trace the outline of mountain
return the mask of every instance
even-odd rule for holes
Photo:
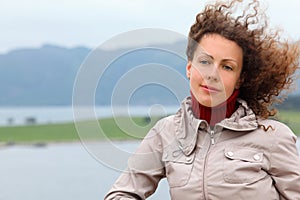
[[[31,49],[22,49],[14,50],[6,54],[0,55],[0,90],[2,94],[0,97],[0,106],[35,106],[58,105],[72,105],[72,98],[73,88],[77,73],[92,49],[84,47],[70,48],[66,48],[47,44],[39,48]],[[184,74],[185,68],[185,63],[184,59],[179,60],[174,60],[174,56],[167,54],[161,54],[161,51],[147,49],[149,50],[136,52],[123,56],[119,59],[114,61],[105,72],[103,76],[99,77],[99,82],[95,96],[96,104],[101,105],[109,105],[111,102],[111,96],[119,79],[135,67],[139,65],[158,63],[163,64],[180,71],[179,73]],[[140,88],[133,94],[134,98],[128,99],[133,104],[140,104],[159,103],[174,104],[174,95],[164,87],[155,84],[151,85],[148,84]],[[101,58],[105,58],[111,55],[116,55],[122,51],[130,51],[131,49],[104,50],[96,49],[95,51],[100,59],[98,65],[101,66]],[[176,48],[184,43],[180,42],[171,44],[171,48]],[[134,78],[143,82],[143,76],[139,76]],[[117,99],[122,104],[128,100],[124,99]],[[164,45],[160,48],[169,48],[168,45]],[[89,82],[89,77],[86,77],[86,81]],[[171,80],[172,77],[164,77]],[[186,95],[189,95],[187,90]]]
[[[100,70],[105,62],[109,64],[99,79],[97,87],[95,91],[94,98],[97,105],[110,105],[113,96],[115,104],[132,104],[137,105],[152,104],[177,105],[180,100],[175,98],[178,94],[180,98],[189,95],[187,80],[185,78],[185,68],[186,62],[185,58],[178,55],[184,55],[186,41],[179,41],[172,44],[166,44],[156,45],[156,48],[132,49],[134,48],[109,50],[96,49],[94,50],[84,47],[68,48],[57,46],[47,44],[39,48],[31,49],[19,49],[0,55],[0,106],[38,106],[61,105],[72,105],[72,100],[73,88],[76,78],[81,66],[87,67],[89,59],[94,53],[96,56],[95,70],[99,66]],[[86,75],[85,80],[87,84],[90,77]],[[294,94],[299,96],[299,88]],[[298,81],[298,89],[300,86],[300,81]],[[115,58],[111,60],[106,60],[109,58]],[[151,70],[155,68],[159,70]]]
[[[71,103],[72,91],[73,84],[77,71],[83,60],[90,51],[90,49],[81,47],[70,49],[49,45],[45,45],[38,49],[24,49],[16,50],[0,56],[0,90],[2,94],[0,98],[0,106],[11,106],[60,105],[67,105]]]

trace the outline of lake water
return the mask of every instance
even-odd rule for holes
[[[0,200],[51,200],[55,199],[74,200],[97,200],[102,199],[111,186],[120,174],[120,172],[112,169],[97,161],[86,149],[81,143],[69,143],[65,144],[50,144],[44,147],[26,146],[20,146],[0,147],[0,186],[1,190],[0,195]],[[168,186],[165,179],[160,184],[155,194],[149,199],[153,200],[170,199],[168,191]],[[139,142],[117,142],[118,147],[131,152],[136,148]],[[104,146],[107,144],[101,143],[94,143],[94,145]],[[117,159],[119,155],[108,155]],[[297,147],[300,149],[300,142]]]
[[[52,200],[56,199],[73,200],[98,200],[103,199],[105,195],[119,175],[120,172],[103,165],[90,155],[86,150],[81,143],[71,143],[69,144],[50,144],[45,147],[23,146],[0,147],[0,186],[1,190],[0,195],[0,200]],[[162,181],[157,192],[151,199],[169,199],[168,189],[166,181]],[[117,144],[122,148],[132,151],[137,147],[138,142],[128,142],[124,143],[120,142]],[[104,145],[99,142],[99,146]],[[118,159],[117,154],[114,159]]]

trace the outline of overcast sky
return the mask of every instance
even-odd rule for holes
[[[130,30],[145,28],[162,28],[171,30],[186,35],[190,26],[194,21],[196,13],[202,10],[207,0],[102,0],[0,0],[0,25],[1,29],[0,46],[0,54],[17,48],[38,47],[46,43],[69,47],[80,46],[85,46],[93,48],[114,36]],[[300,5],[300,0],[265,0],[269,4],[268,15],[270,16],[272,24],[282,27],[293,39],[300,39],[300,23],[299,19]]]

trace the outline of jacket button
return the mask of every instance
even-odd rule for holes
[[[231,151],[230,151],[226,153],[228,154],[227,155],[230,157],[231,157],[235,154]]]
[[[254,160],[256,160],[256,161],[260,160],[260,156],[257,154],[253,156]]]
[[[192,161],[193,157],[192,159],[192,156],[188,156],[190,157],[186,157],[186,161],[188,162]]]

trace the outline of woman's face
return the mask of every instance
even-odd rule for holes
[[[186,68],[187,75],[190,80],[190,88],[193,94],[200,104],[209,107],[214,107],[226,101],[232,94],[234,90],[239,88],[240,80],[240,75],[242,70],[243,56],[242,48],[234,42],[223,37],[217,34],[209,34],[202,37],[197,48],[195,49],[193,60],[189,61]]]

